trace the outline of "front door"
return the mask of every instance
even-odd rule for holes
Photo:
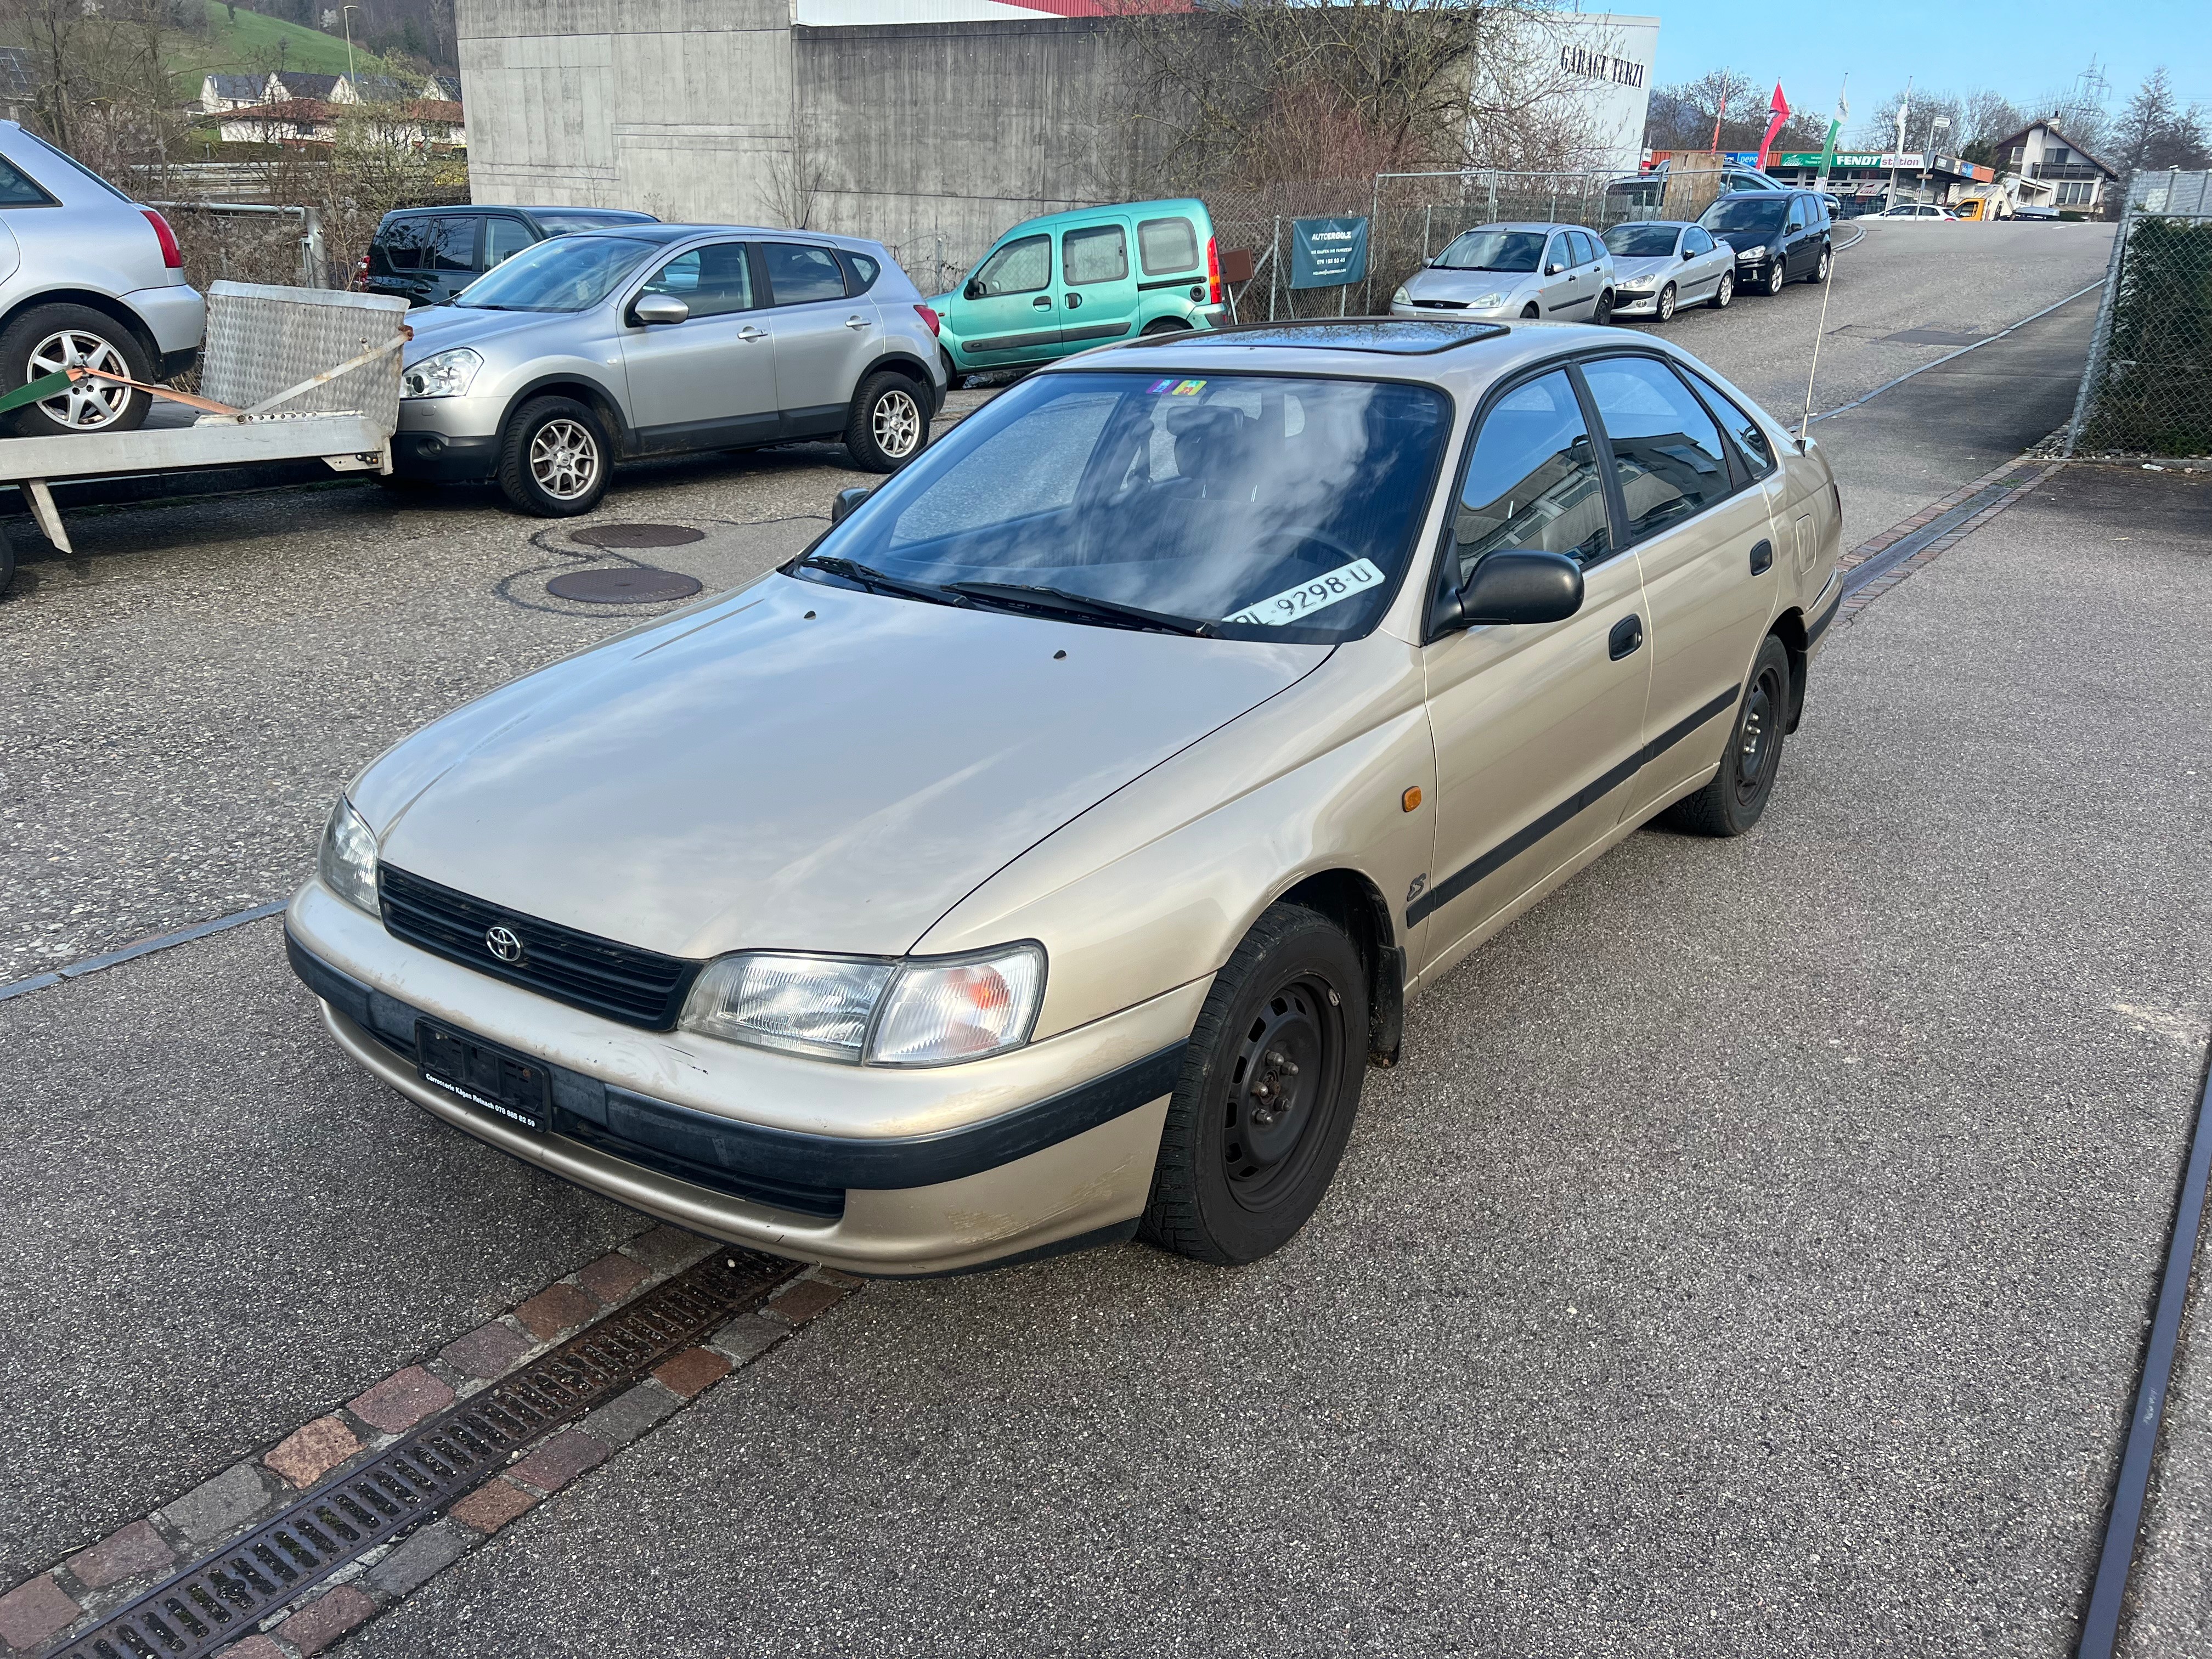
[[[996,248],[984,259],[965,289],[959,315],[961,350],[964,366],[979,368],[1042,360],[1058,352],[1061,312],[1053,295],[1053,237],[1043,233],[1017,237]]]
[[[1563,321],[1573,319],[1580,297],[1579,273],[1576,270],[1572,248],[1565,233],[1554,233],[1548,241],[1541,269],[1545,277],[1541,293],[1543,316],[1546,320]]]
[[[479,216],[442,216],[437,218],[423,259],[426,303],[441,304],[473,283],[480,273],[479,242],[483,221]]]
[[[1625,532],[1641,558],[1649,609],[1650,692],[1644,769],[1628,810],[1644,806],[1714,764],[1727,738],[1746,674],[1773,612],[1784,559],[1773,539],[1769,494],[1779,489],[1778,468],[1765,481],[1748,480],[1731,461],[1717,424],[1682,380],[1657,357],[1626,355],[1585,362],[1582,370],[1608,440],[1627,520]]]
[[[1427,696],[1437,763],[1437,840],[1425,888],[1408,900],[1408,923],[1433,921],[1418,945],[1428,962],[1443,966],[1475,942],[1486,922],[1617,825],[1638,762],[1651,655],[1643,646],[1644,588],[1635,554],[1617,549],[1593,437],[1570,372],[1557,368],[1510,392],[1486,415],[1461,487],[1442,580],[1462,582],[1484,556],[1506,548],[1563,552],[1583,565],[1586,596],[1577,615],[1553,625],[1478,626],[1440,637],[1424,649]]]
[[[690,313],[684,323],[646,326],[635,321],[634,298],[625,318],[623,346],[633,415],[641,447],[651,451],[730,447],[772,441],[780,435],[774,345],[757,303],[746,244],[731,240],[694,247],[666,262],[644,286],[640,294],[668,294],[684,301]]]
[[[1067,230],[1061,234],[1061,355],[1131,334],[1139,320],[1139,297],[1131,270],[1127,220],[1117,219]]]
[[[830,248],[813,245],[763,241],[757,246],[772,307],[761,319],[773,335],[775,383],[784,435],[798,437],[842,431],[861,367],[873,357],[881,327],[872,303],[847,297],[844,269]]]

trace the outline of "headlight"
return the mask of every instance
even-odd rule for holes
[[[1766,251],[1763,248],[1753,248],[1747,250],[1739,250],[1735,257],[1740,263],[1757,263],[1765,258]]]
[[[1506,295],[1501,291],[1481,295],[1468,302],[1471,308],[1488,308],[1505,303]]]
[[[1391,302],[1395,305],[1407,305],[1412,303],[1407,288],[1401,285],[1395,290],[1391,297]]]
[[[325,883],[351,903],[372,915],[380,915],[376,874],[377,850],[374,836],[343,794],[333,807],[319,855],[319,872]]]
[[[1042,948],[1021,945],[966,957],[900,962],[770,952],[743,952],[712,962],[696,981],[681,1023],[686,1029],[726,1040],[854,1064],[922,1067],[981,1058],[1025,1043],[1040,1006],[1045,964]]]
[[[483,362],[481,356],[469,348],[455,348],[429,356],[406,368],[403,374],[402,396],[407,399],[465,396]]]

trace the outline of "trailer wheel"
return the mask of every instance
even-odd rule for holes
[[[11,538],[3,524],[0,526],[0,597],[3,597],[11,582],[15,568],[15,557]]]
[[[153,363],[136,334],[104,313],[71,303],[36,306],[20,315],[0,336],[0,387],[11,391],[69,365],[102,369],[146,383],[156,378]],[[34,436],[135,430],[143,423],[153,400],[149,394],[108,383],[80,380],[52,398],[15,411],[10,418],[16,435]]]

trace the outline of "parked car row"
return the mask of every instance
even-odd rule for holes
[[[1605,323],[1618,316],[1651,316],[1666,322],[1683,306],[1728,307],[1740,289],[1775,295],[1790,281],[1826,282],[1831,267],[1833,218],[1826,198],[1811,191],[1762,189],[1732,192],[1716,200],[1696,222],[1649,220],[1616,225],[1601,234],[1583,226],[1547,222],[1517,222],[1478,226],[1457,238],[1395,293],[1390,309],[1395,316]]]

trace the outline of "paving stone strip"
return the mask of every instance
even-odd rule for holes
[[[131,1522],[0,1596],[0,1654],[59,1653],[190,1565],[219,1553],[309,1492],[371,1463],[410,1431],[580,1336],[722,1248],[700,1237],[665,1225],[653,1229],[418,1362],[403,1367],[262,1452],[229,1468],[153,1514]],[[758,1306],[737,1316],[574,1424],[528,1447],[435,1518],[368,1549],[301,1595],[270,1610],[218,1651],[241,1659],[290,1659],[319,1653],[421,1585],[526,1510],[565,1487],[842,1297],[862,1280],[793,1262],[788,1275],[765,1286]],[[172,1651],[206,1651],[205,1641],[178,1640]],[[141,1651],[134,1640],[112,1648],[115,1659]]]
[[[2063,461],[2041,462],[2024,455],[1999,466],[1932,502],[1918,513],[1853,547],[1838,560],[1838,568],[1848,583],[1832,628],[1848,626],[1868,605],[1987,523],[2069,463]],[[1993,491],[2000,485],[2004,489],[1979,511],[1952,526],[1891,567],[1856,586],[1848,586],[1849,574],[1986,491]]]

